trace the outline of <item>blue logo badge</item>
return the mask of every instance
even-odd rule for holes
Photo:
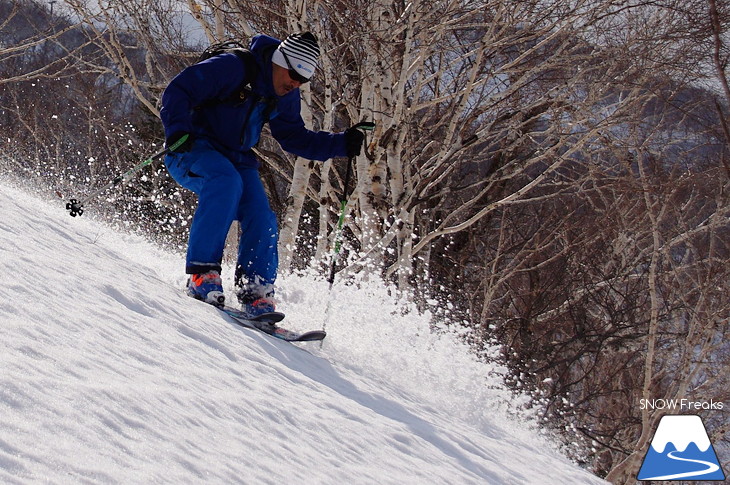
[[[707,433],[701,418],[695,415],[665,415],[660,421],[637,478],[641,481],[663,481],[686,480],[723,481],[725,477]]]

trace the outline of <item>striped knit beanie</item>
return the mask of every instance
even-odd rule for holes
[[[284,68],[289,69],[286,59],[288,59],[291,65],[299,74],[308,79],[314,75],[320,51],[316,37],[310,32],[303,33],[295,33],[288,36],[278,47],[274,52],[272,58],[272,62]]]

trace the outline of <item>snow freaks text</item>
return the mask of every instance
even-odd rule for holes
[[[711,410],[721,410],[725,407],[723,402],[717,402],[712,400],[708,401],[695,401],[688,399],[640,399],[640,409],[644,410],[648,409],[653,410],[667,410],[688,411]]]

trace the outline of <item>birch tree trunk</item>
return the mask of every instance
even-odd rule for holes
[[[296,156],[290,188],[288,192],[287,205],[280,230],[279,258],[281,271],[286,272],[290,270],[297,248],[297,238],[302,211],[310,184],[310,179],[313,168],[313,162]],[[307,4],[306,0],[289,0],[286,5],[288,26],[290,33],[306,31],[314,31],[315,35],[319,34],[320,43],[326,46],[326,40],[322,39],[321,33],[309,26]],[[309,85],[302,85],[300,89],[303,99],[302,116],[307,127],[313,130],[312,95]],[[326,75],[330,71],[321,66],[315,76],[320,76],[323,71]],[[324,124],[331,125],[331,117],[328,117]]]

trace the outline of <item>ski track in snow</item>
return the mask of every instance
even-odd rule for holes
[[[569,484],[605,483],[567,461],[542,437],[505,412],[510,395],[488,374],[491,369],[475,360],[455,338],[429,333],[428,317],[401,313],[384,288],[366,284],[360,289],[337,284],[329,297],[326,282],[302,276],[289,276],[280,280],[280,308],[287,313],[286,326],[299,331],[322,327],[327,297],[335,298],[327,324],[328,336],[321,350],[318,343],[292,345],[235,325],[214,309],[186,297],[181,290],[184,281],[182,256],[159,250],[138,237],[121,234],[94,221],[91,205],[83,217],[70,218],[59,201],[48,204],[6,184],[0,184],[0,200],[6,210],[0,223],[0,329],[0,482],[8,484],[148,483],[343,484]]]

